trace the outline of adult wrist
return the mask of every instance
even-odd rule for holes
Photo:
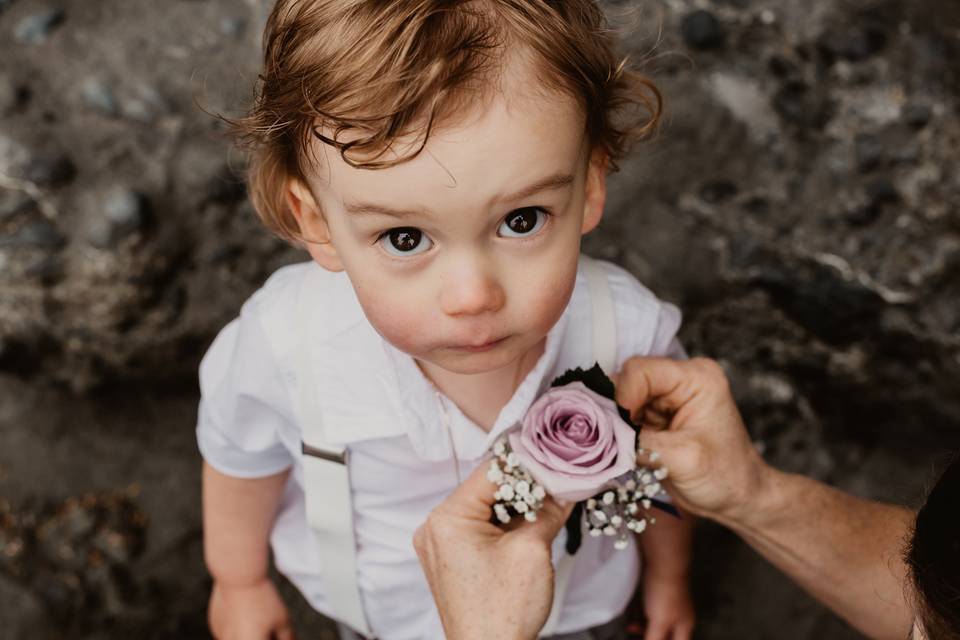
[[[758,456],[743,496],[715,520],[736,531],[753,531],[762,530],[772,522],[777,520],[785,507],[789,508],[786,492],[789,474],[768,465]]]

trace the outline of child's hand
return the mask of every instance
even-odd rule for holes
[[[212,590],[208,613],[208,623],[212,634],[216,640],[295,640],[287,610],[274,585],[268,578],[261,581],[250,585],[239,586],[225,585],[215,581]]]
[[[659,576],[652,572],[644,571],[643,582],[643,598],[644,612],[647,619],[644,640],[689,640],[692,636],[695,617],[687,579],[683,576]]]

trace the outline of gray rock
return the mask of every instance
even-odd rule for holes
[[[887,42],[887,35],[882,31],[873,27],[863,28],[857,27],[844,31],[827,30],[820,35],[816,42],[817,50],[828,65],[839,59],[855,62],[864,60],[883,50]]]
[[[87,79],[84,83],[81,89],[81,95],[85,103],[91,108],[111,116],[116,115],[119,110],[118,102],[112,89],[107,83],[98,78],[93,77]]]
[[[142,122],[151,122],[170,109],[168,103],[157,90],[147,86],[141,86],[135,96],[122,101],[120,108],[121,113],[127,118]]]
[[[143,231],[147,225],[150,213],[149,201],[143,194],[122,186],[107,190],[100,199],[100,212],[88,225],[85,236],[90,244],[101,249],[112,249],[124,238],[134,233]]]
[[[12,217],[29,208],[33,203],[31,198],[21,191],[0,188],[0,222]]]
[[[39,248],[60,249],[65,243],[67,239],[53,225],[45,221],[38,221],[26,225],[12,233],[0,236],[0,248]]]
[[[64,9],[57,7],[43,10],[26,16],[19,21],[14,30],[14,39],[26,44],[38,44],[46,41],[49,36],[64,20],[66,16]]]

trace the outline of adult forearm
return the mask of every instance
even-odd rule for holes
[[[204,462],[203,475],[203,502],[204,556],[208,569],[216,581],[232,585],[250,585],[264,579],[267,575],[269,536],[289,471],[263,478],[245,479],[225,475]]]
[[[902,551],[913,521],[913,514],[905,509],[856,498],[805,477],[780,472],[770,469],[756,495],[736,516],[717,518],[737,533],[768,560],[849,623],[871,638],[904,638],[910,629],[912,617],[905,590],[906,569],[902,559]]]

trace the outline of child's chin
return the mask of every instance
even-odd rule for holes
[[[439,358],[431,360],[433,364],[451,373],[465,375],[480,374],[494,372],[510,364],[511,360],[510,355],[503,350],[494,348],[490,350],[481,352],[454,351]]]

